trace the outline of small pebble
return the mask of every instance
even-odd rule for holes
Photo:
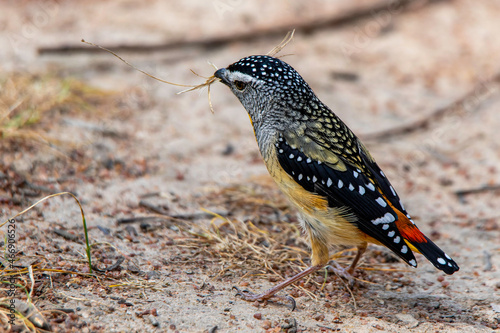
[[[323,321],[325,319],[325,315],[323,314],[319,314],[317,315],[316,315],[312,318],[315,319],[317,321]]]
[[[405,323],[409,328],[413,328],[418,326],[419,324],[418,320],[410,314],[397,313],[395,316],[397,319]]]
[[[156,319],[155,317],[151,316],[147,317],[149,318],[151,325],[155,327],[159,327],[160,325],[160,324]]]
[[[255,313],[253,316],[255,319],[260,320],[262,319],[262,314],[260,313]]]

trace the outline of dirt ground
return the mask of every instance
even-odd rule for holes
[[[62,191],[74,192],[82,203],[87,223],[94,265],[102,271],[89,276],[80,210],[70,195],[52,198],[16,219],[16,260],[12,267],[6,259],[8,224],[0,228],[2,251],[0,280],[4,281],[0,295],[0,331],[43,331],[30,322],[45,323],[55,332],[494,332],[500,329],[500,63],[500,1],[404,1],[290,0],[245,2],[236,0],[195,1],[125,0],[91,1],[3,1],[0,15],[0,95],[1,125],[0,214],[2,222],[45,196]],[[285,290],[298,304],[292,313],[286,303],[251,304],[236,298],[232,286],[260,291],[309,265],[308,244],[298,228],[295,212],[273,184],[260,158],[245,110],[223,84],[211,85],[211,99],[215,112],[211,114],[205,90],[177,95],[183,88],[157,82],[134,70],[107,53],[81,43],[81,38],[111,48],[140,68],[171,82],[197,84],[205,81],[189,71],[210,77],[214,70],[208,61],[221,68],[249,54],[264,54],[274,47],[290,28],[296,28],[295,39],[281,52],[326,103],[361,137],[399,193],[419,227],[457,261],[461,271],[447,277],[420,256],[417,270],[405,265],[383,248],[371,246],[363,259],[352,291],[342,280],[322,271]],[[11,298],[36,307],[40,317],[8,324],[7,309]],[[347,265],[355,252],[338,247],[331,252],[341,265]],[[15,297],[8,293],[15,286]]]

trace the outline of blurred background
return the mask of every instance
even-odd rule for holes
[[[215,67],[222,68],[248,55],[268,53],[293,28],[295,37],[279,55],[299,72],[318,95],[363,140],[395,186],[410,213],[417,217],[419,226],[454,257],[461,266],[460,273],[451,277],[457,308],[448,309],[465,330],[479,324],[494,329],[499,322],[498,300],[500,288],[498,269],[500,254],[499,200],[500,178],[500,96],[499,92],[500,70],[500,1],[444,0],[334,0],[280,0],[272,1],[213,0],[209,1],[113,0],[101,1],[3,0],[0,13],[0,195],[2,216],[8,217],[43,196],[65,190],[76,192],[88,208],[88,221],[98,221],[101,227],[115,230],[117,218],[147,211],[143,199],[153,192],[153,204],[173,214],[198,211],[208,192],[228,186],[238,188],[257,182],[266,183],[265,192],[282,199],[273,186],[262,163],[245,110],[223,84],[214,83],[210,90],[214,114],[210,110],[206,89],[177,95],[184,88],[160,83],[135,70],[103,50],[81,43],[82,39],[110,49],[139,68],[168,81],[190,85],[204,83],[205,77],[212,75]],[[76,212],[65,200],[56,200],[30,216],[42,230],[81,228]],[[441,329],[450,329],[443,317],[429,321],[415,315],[423,326],[444,323]],[[399,330],[403,326],[373,318],[382,328]],[[422,263],[421,274],[436,282],[428,263]],[[462,315],[474,307],[480,309],[478,317]],[[145,251],[148,260],[158,263],[157,253]],[[93,240],[106,237],[100,230],[93,230]],[[223,203],[212,201],[216,209],[229,210]],[[449,298],[440,281],[433,286]],[[428,290],[422,280],[414,288]],[[191,326],[203,330],[198,321]],[[48,240],[39,234],[38,243]]]

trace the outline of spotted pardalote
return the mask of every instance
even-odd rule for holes
[[[460,269],[455,262],[417,228],[390,182],[362,143],[334,112],[319,100],[310,87],[291,66],[279,59],[270,56],[258,55],[246,57],[215,72],[214,76],[230,88],[249,114],[260,151],[269,172],[279,187],[299,210],[302,224],[310,239],[312,254],[312,266],[263,293],[239,292],[243,299],[250,301],[269,299],[282,289],[306,275],[323,267],[329,260],[329,246],[333,244],[352,245],[357,246],[358,253],[349,269],[345,271],[346,275],[351,275],[368,242],[385,246],[411,266],[417,267],[414,251],[422,254],[437,268],[449,275]]]

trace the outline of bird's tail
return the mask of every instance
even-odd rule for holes
[[[422,254],[438,269],[443,271],[445,273],[450,275],[459,270],[459,267],[454,260],[450,257],[426,236],[420,231],[406,215],[398,210],[396,210],[399,219],[396,221],[396,225],[402,236],[407,244],[412,250]]]
[[[435,244],[429,238],[422,234],[425,239],[425,242],[412,242],[405,240],[408,245],[412,250],[420,253],[423,255],[438,269],[449,275],[450,275],[459,270],[459,267],[454,260],[450,257]]]

